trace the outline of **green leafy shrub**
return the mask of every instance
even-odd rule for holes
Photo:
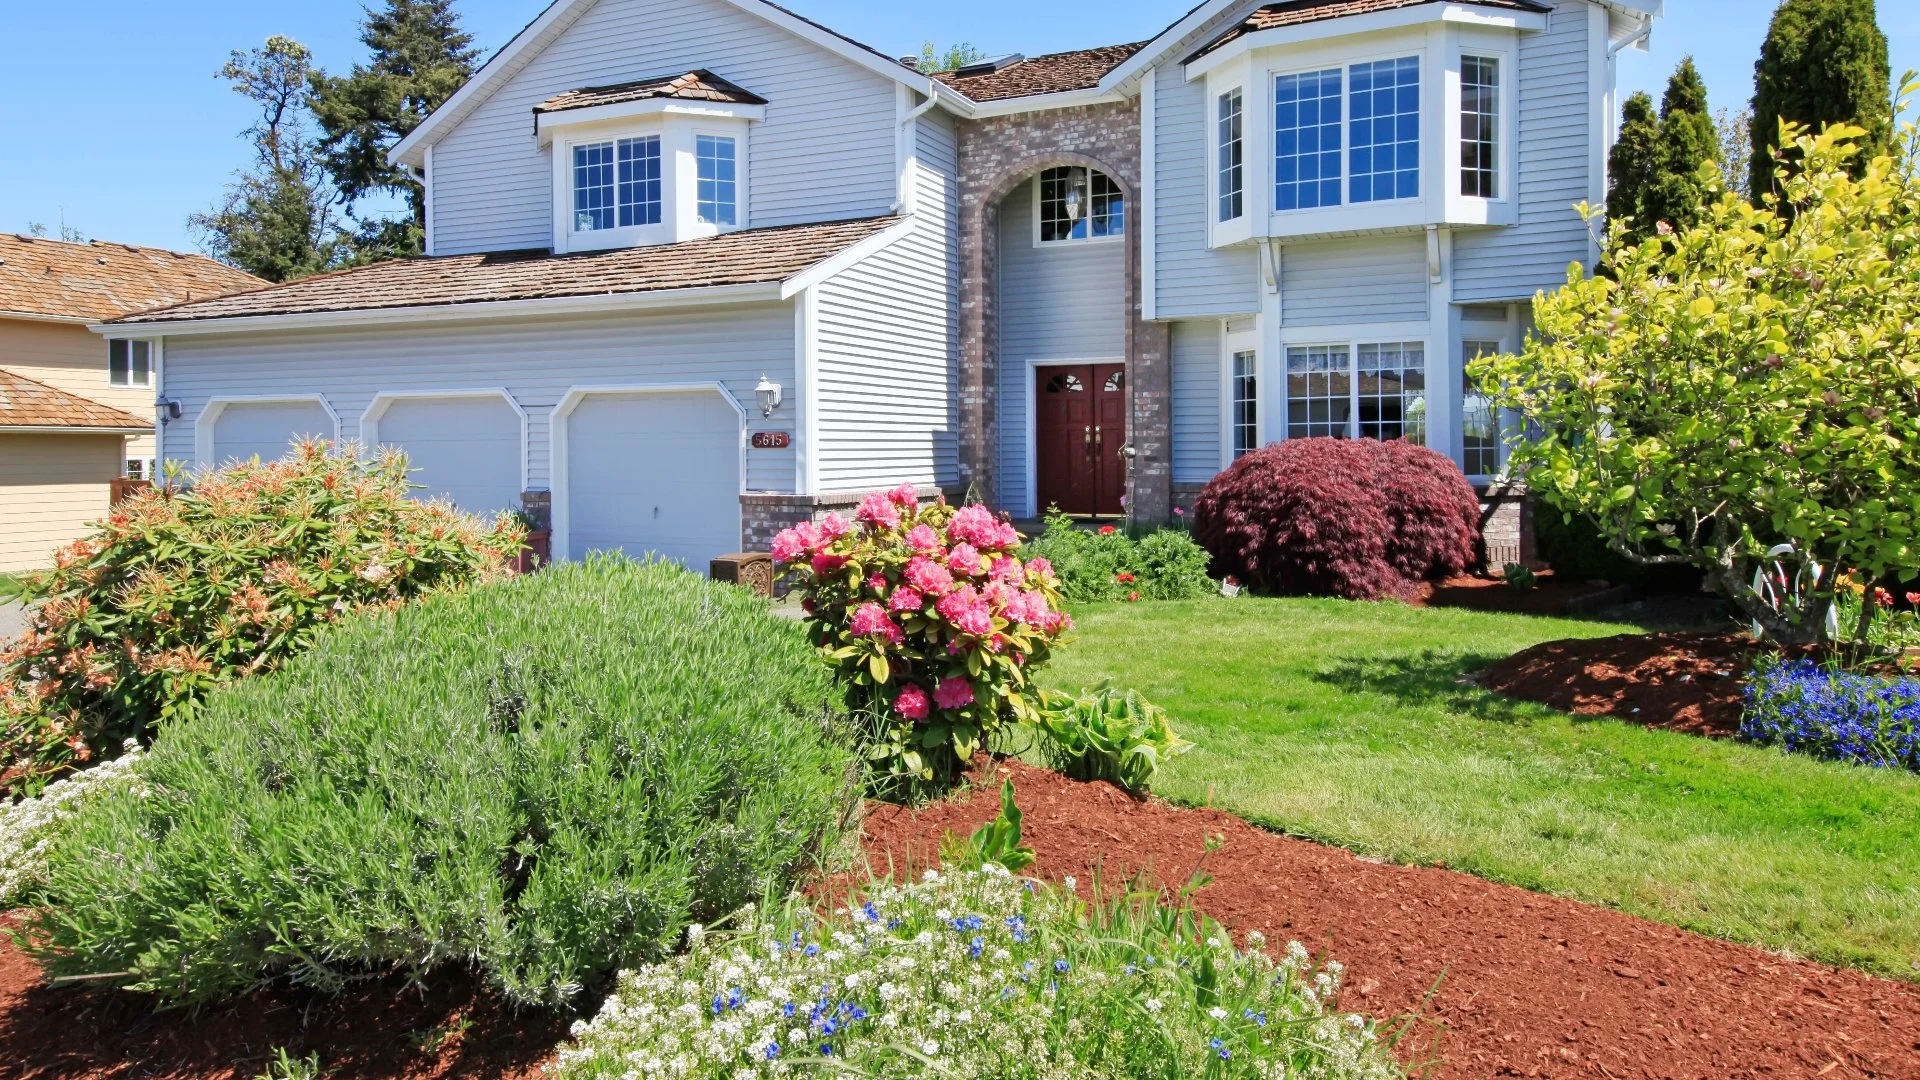
[[[365,460],[353,449],[308,441],[279,462],[238,464],[197,476],[190,487],[150,490],[115,506],[92,535],[58,552],[54,569],[26,577],[21,588],[31,622],[23,634],[0,650],[0,795],[31,788],[67,768],[116,751],[127,739],[144,739],[157,721],[190,716],[214,687],[276,666],[307,647],[318,629],[358,608],[395,605],[432,591],[459,587],[504,575],[525,534],[509,520],[487,524],[441,505],[411,500],[405,456],[393,451]]]
[[[1110,525],[1093,531],[1081,527],[1065,514],[1049,514],[1043,535],[1024,544],[1022,555],[1046,558],[1059,578],[1061,591],[1068,600],[1079,603],[1147,599],[1190,599],[1218,592],[1218,585],[1208,576],[1209,554],[1183,529],[1157,529],[1136,536]]]
[[[687,956],[625,973],[596,1019],[577,1028],[577,1042],[558,1053],[560,1080],[666,1074],[704,1080],[794,1075],[802,1070],[880,1078],[947,1077],[999,1080],[1072,1077],[1166,1080],[1310,1077],[1325,1080],[1386,1080],[1406,1075],[1383,1049],[1372,1020],[1335,1012],[1340,968],[1332,961],[1316,969],[1304,947],[1294,942],[1276,962],[1256,932],[1239,952],[1228,930],[1179,901],[1135,891],[1088,908],[1068,892],[1020,879],[991,864],[978,871],[937,873],[910,884],[875,883],[829,917],[796,900],[768,912],[744,912],[737,930],[707,933]]]
[[[1699,588],[1701,576],[1698,570],[1686,565],[1660,566],[1640,566],[1611,549],[1598,524],[1590,518],[1569,514],[1543,503],[1533,507],[1532,518],[1536,548],[1540,557],[1553,569],[1558,579],[1574,581],[1604,580],[1651,591],[1672,592]]]
[[[990,865],[1012,873],[1024,871],[1035,861],[1036,853],[1022,842],[1022,814],[1015,801],[1012,780],[1006,780],[1001,791],[1001,812],[992,820],[984,824],[966,838],[950,830],[943,837],[941,845],[941,863],[949,869],[978,871]]]
[[[1090,694],[1075,697],[1048,693],[1038,722],[1044,737],[1043,750],[1053,768],[1077,780],[1106,780],[1134,792],[1145,792],[1162,762],[1191,750],[1192,744],[1176,736],[1163,709],[1148,702],[1137,690],[1120,690],[1104,683]]]
[[[130,971],[128,983],[176,1003],[208,1002],[279,979],[330,989],[364,971],[473,967],[512,1002],[565,1003],[633,958],[656,960],[676,949],[689,922],[710,920],[759,897],[784,893],[833,836],[858,782],[837,689],[797,630],[748,593],[704,580],[674,565],[601,557],[343,622],[279,672],[222,689],[194,717],[171,723],[136,769],[149,793],[110,792],[84,806],[49,856],[49,872],[26,936],[52,975]]]
[[[797,575],[809,634],[843,678],[855,708],[874,719],[868,757],[899,784],[948,783],[1005,723],[1032,720],[1035,699],[1028,682],[1073,623],[1061,610],[1054,572],[1044,558],[1023,561],[1015,552],[1020,540],[1012,526],[981,506],[919,505],[910,485],[864,499],[852,525],[836,515],[781,531],[771,545],[774,560]]]

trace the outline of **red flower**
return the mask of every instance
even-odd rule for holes
[[[1103,525],[1098,531],[1100,535],[1112,535],[1116,530],[1113,525]]]
[[[1892,602],[1892,595],[1884,588],[1876,587],[1873,593],[1874,603],[1878,606],[1891,606]]]
[[[1140,595],[1137,591],[1129,592],[1128,599],[1129,602],[1135,602],[1140,599]]]
[[[1131,583],[1136,580],[1135,575],[1127,572],[1120,572],[1115,575],[1116,582],[1123,583]]]
[[[1904,595],[1908,603],[1916,607],[1920,607],[1920,592],[1909,592]]]

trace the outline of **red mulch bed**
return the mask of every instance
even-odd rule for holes
[[[285,1047],[296,1057],[318,1051],[323,1074],[334,1080],[438,1080],[459,1077],[535,1080],[543,1075],[538,1065],[565,1036],[566,1022],[535,1013],[514,1014],[493,1000],[469,978],[435,976],[424,990],[393,978],[366,983],[338,998],[292,992],[257,994],[192,1015],[179,1011],[156,1013],[147,997],[104,988],[56,988],[45,985],[39,968],[0,934],[0,1080],[213,1080],[249,1080],[263,1072],[276,1048]]]
[[[1610,716],[1642,725],[1722,738],[1736,733],[1741,717],[1743,680],[1756,645],[1742,634],[1656,633],[1546,642],[1524,650],[1476,674],[1475,681],[1496,693],[1546,704],[1561,711],[1584,716]]]
[[[1164,883],[1182,884],[1201,861],[1206,836],[1221,836],[1226,846],[1204,862],[1215,881],[1197,894],[1197,905],[1239,932],[1260,930],[1277,943],[1295,939],[1344,963],[1348,974],[1342,1006],[1384,1019],[1422,1014],[1400,1052],[1412,1062],[1439,1061],[1433,1077],[1753,1078],[1764,1077],[1920,1077],[1920,987],[1777,956],[1579,903],[1495,884],[1447,869],[1378,865],[1341,850],[1267,833],[1227,814],[1137,801],[1104,784],[1083,784],[1016,764],[1004,764],[1014,780],[1041,876],[1078,875],[1084,892],[1096,866],[1108,881],[1147,867]],[[945,830],[970,831],[997,813],[997,784],[984,784],[969,801],[936,804],[918,812],[876,806],[866,824],[866,846],[880,865],[926,865]]]
[[[1456,607],[1516,614],[1565,615],[1589,612],[1614,603],[1626,602],[1632,598],[1632,589],[1599,581],[1561,580],[1549,569],[1538,572],[1536,586],[1530,590],[1518,591],[1508,586],[1503,578],[1461,575],[1436,583],[1421,583],[1408,602],[1420,607]]]

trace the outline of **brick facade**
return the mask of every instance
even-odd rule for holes
[[[1140,319],[1140,120],[1138,102],[1129,101],[969,121],[960,124],[958,193],[960,205],[961,401],[960,476],[991,505],[998,505],[998,330],[996,318],[999,204],[1014,187],[1045,168],[1063,165],[1085,165],[1107,174],[1122,187],[1127,201],[1124,311],[1129,313],[1125,342],[1129,402],[1127,438],[1135,453],[1128,495],[1129,516],[1138,521],[1166,521],[1171,509],[1171,406],[1169,329]]]

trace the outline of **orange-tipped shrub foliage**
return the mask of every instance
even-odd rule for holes
[[[1215,557],[1215,570],[1236,575],[1259,588],[1276,593],[1367,599],[1408,595],[1422,580],[1439,580],[1459,573],[1474,561],[1479,538],[1477,497],[1454,462],[1431,450],[1402,442],[1316,438],[1289,440],[1247,454],[1211,481],[1195,502],[1193,537]]]
[[[275,463],[244,463],[199,475],[190,486],[147,491],[115,506],[92,535],[57,552],[55,568],[29,576],[23,589],[30,627],[0,650],[0,796],[28,789],[98,755],[115,753],[127,738],[145,739],[157,722],[193,712],[214,686],[274,667],[306,646],[319,628],[356,609],[396,605],[430,590],[459,587],[506,573],[524,534],[507,516],[489,524],[441,505],[410,499],[405,456],[391,451],[369,460],[354,450],[310,441]]]

